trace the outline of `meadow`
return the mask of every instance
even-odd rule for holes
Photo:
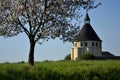
[[[35,62],[35,66],[33,67],[30,66],[26,63],[1,63],[0,66],[0,80],[120,80],[120,60],[83,60],[79,61],[51,61]]]

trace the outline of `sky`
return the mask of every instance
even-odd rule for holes
[[[91,20],[91,24],[94,29],[100,38],[103,42],[102,43],[102,50],[104,51],[108,51],[112,53],[117,56],[120,56],[120,21],[120,0],[97,0],[97,1],[102,3],[102,5],[95,9],[89,11],[89,15]],[[0,63],[7,62],[16,62],[23,61],[27,62],[28,61],[29,45],[29,41],[27,37],[24,33],[22,33],[17,36],[9,38],[6,38],[0,37]],[[37,44],[35,50],[35,56],[34,54],[35,61],[53,60],[60,60],[64,59],[65,56],[70,53],[70,50],[72,46],[72,43],[69,42],[63,43],[64,42],[58,39],[54,39],[56,40],[50,40],[46,42],[45,42],[41,45]],[[84,18],[85,17],[81,18],[84,19]],[[81,25],[82,27],[82,24]]]

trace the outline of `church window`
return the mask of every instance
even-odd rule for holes
[[[88,45],[86,41],[85,44],[86,47]]]
[[[94,46],[94,42],[93,41],[92,46]]]
[[[96,43],[96,46],[98,46],[98,43]]]
[[[81,43],[81,46],[83,46],[83,43]]]

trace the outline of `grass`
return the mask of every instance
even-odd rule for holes
[[[87,61],[84,60],[80,61],[59,61],[53,62],[55,61],[39,62],[35,62],[35,66],[34,67],[30,67],[27,63],[6,63],[0,64],[0,80],[119,80],[120,74],[120,60],[110,60],[100,61],[85,60]]]

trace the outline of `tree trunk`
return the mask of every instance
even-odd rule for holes
[[[29,65],[34,66],[34,54],[35,46],[35,42],[34,41],[30,41],[30,48],[28,61]]]

